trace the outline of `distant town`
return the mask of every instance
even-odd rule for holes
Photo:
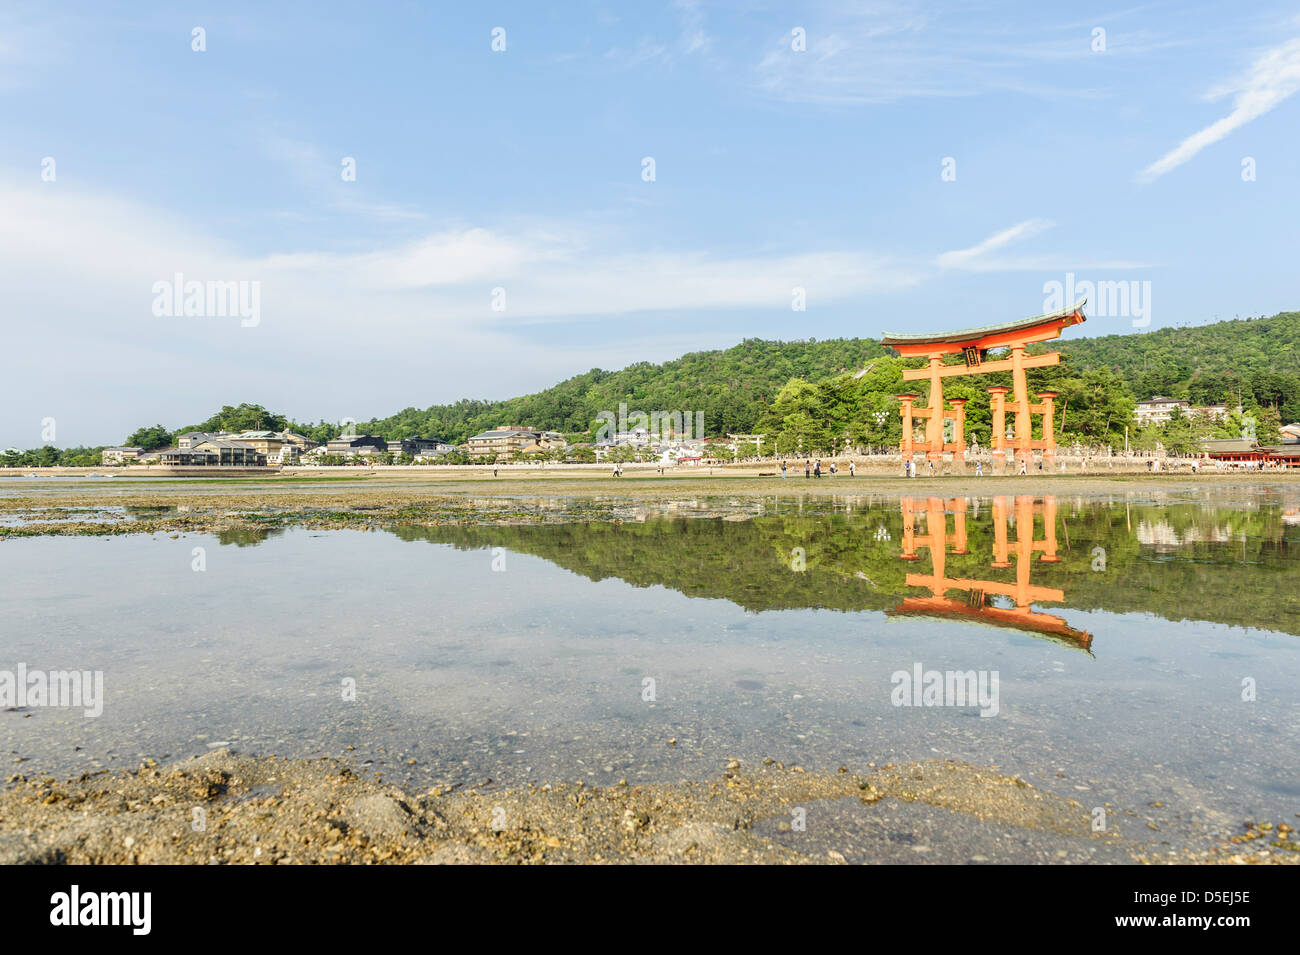
[[[321,444],[295,431],[189,432],[176,435],[174,447],[150,450],[139,447],[110,447],[102,451],[102,465],[154,464],[169,467],[255,467],[304,465],[489,464],[515,461],[573,463],[625,462],[636,461],[689,466],[761,455],[762,435],[729,435],[724,439],[694,439],[669,433],[657,436],[646,426],[617,431],[594,442],[569,442],[561,433],[520,425],[505,424],[472,436],[463,444],[455,445],[436,437],[414,436],[390,441],[375,435],[340,435]]]
[[[175,446],[160,449],[113,447],[102,450],[103,466],[156,465],[167,467],[240,467],[461,464],[642,462],[685,467],[780,458],[763,434],[733,434],[709,439],[639,427],[612,431],[593,442],[571,442],[560,433],[522,425],[504,424],[474,435],[459,446],[437,437],[414,436],[393,440],[367,434],[344,434],[320,443],[292,430],[188,432],[175,435]],[[1203,438],[1193,455],[1226,466],[1265,466],[1300,467],[1300,422],[1281,426],[1279,443],[1264,444],[1248,433],[1236,438]],[[1196,406],[1185,400],[1157,395],[1137,403],[1133,414],[1138,427],[1163,426],[1176,419],[1228,422],[1234,410],[1223,404]],[[843,446],[830,456],[853,456],[884,450]]]

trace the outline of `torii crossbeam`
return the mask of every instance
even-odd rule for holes
[[[944,378],[1011,371],[1013,382],[1011,402],[1015,415],[1014,436],[1009,443],[1005,432],[1006,387],[990,387],[993,417],[992,452],[996,462],[1003,462],[1008,444],[1014,449],[1014,456],[1029,466],[1034,450],[1042,450],[1045,464],[1051,465],[1055,453],[1054,402],[1057,392],[1038,392],[1040,403],[1030,403],[1025,372],[1030,368],[1058,365],[1060,353],[1025,355],[1028,344],[1056,339],[1064,329],[1083,322],[1085,299],[1058,311],[1021,320],[939,334],[884,334],[880,343],[894,348],[904,357],[926,356],[929,367],[903,371],[904,381],[930,380],[929,407],[915,408],[916,394],[899,395],[903,420],[902,453],[906,461],[917,451],[924,451],[931,462],[941,460],[945,452],[952,452],[954,461],[964,461],[965,399],[953,399],[951,410],[945,408],[942,383]],[[913,441],[913,418],[927,418],[925,443]],[[984,361],[987,351],[1000,348],[1010,348],[1010,358]],[[1042,439],[1033,440],[1031,414],[1042,415]],[[954,421],[954,441],[944,442],[945,419]],[[944,356],[961,353],[965,359],[962,364],[943,364]]]

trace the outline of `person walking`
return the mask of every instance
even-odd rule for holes
[[[983,474],[982,461],[976,461],[976,476],[982,476]]]
[[[849,469],[850,477],[855,477],[855,462],[850,461],[849,465]]]
[[[814,477],[819,479],[821,475],[821,469],[820,458],[814,463]]]
[[[811,464],[810,460],[806,459],[805,462],[805,478],[808,479],[811,477]]]
[[[781,475],[782,479],[785,479],[787,475],[787,462],[784,460],[782,460],[781,465]]]
[[[1027,473],[1026,461],[1021,457],[1019,464],[1019,468],[1018,475],[1026,475]]]

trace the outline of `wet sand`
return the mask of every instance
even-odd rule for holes
[[[128,471],[113,479],[10,480],[0,471],[0,537],[252,531],[292,525],[323,529],[359,528],[399,523],[421,525],[641,520],[649,513],[709,517],[743,517],[770,499],[824,501],[833,499],[1022,494],[1168,498],[1228,489],[1289,491],[1300,489],[1300,471],[1253,472],[1072,474],[1044,473],[976,477],[966,472],[908,479],[875,473],[817,478],[761,476],[751,468],[716,468],[712,475],[685,468],[658,475],[654,468],[629,469],[621,479],[594,470],[503,470],[495,480],[483,468],[395,469],[306,469],[314,472],[249,478],[141,478]],[[104,514],[105,507],[127,510]]]

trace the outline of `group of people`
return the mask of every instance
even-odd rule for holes
[[[806,459],[804,463],[805,478],[820,478],[822,474],[822,467],[820,459]],[[788,463],[782,459],[781,464],[781,475],[783,479],[787,477]],[[856,467],[854,461],[849,461],[848,470],[851,477],[856,475]],[[830,462],[827,472],[832,475],[837,474],[837,466],[835,462]]]

